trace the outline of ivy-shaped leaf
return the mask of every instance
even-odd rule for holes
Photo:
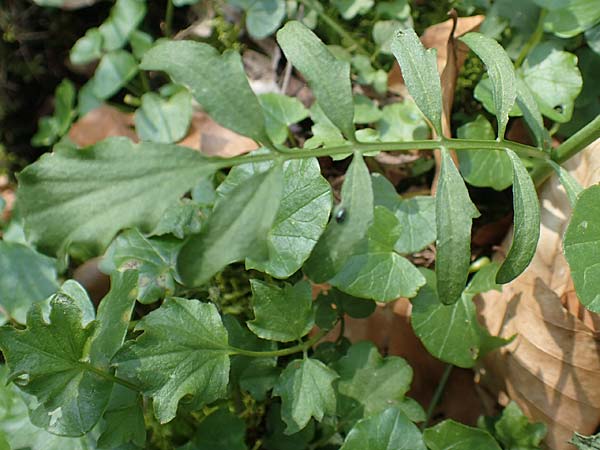
[[[256,39],[263,39],[275,32],[278,29],[286,14],[286,3],[280,0],[231,0],[230,4],[242,8],[246,14],[246,29],[251,36]]]
[[[486,353],[491,350],[506,344],[506,340],[492,336],[478,323],[476,309],[472,299],[476,294],[499,288],[494,281],[498,267],[496,263],[483,268],[477,273],[463,292],[459,300],[451,305],[442,304],[436,291],[436,281],[435,274],[429,270],[421,269],[428,282],[412,301],[411,324],[415,333],[430,353],[437,358],[460,367],[473,367],[477,360]]]
[[[513,188],[514,222],[514,228],[513,241],[505,261],[498,271],[496,281],[501,284],[510,282],[524,271],[532,260],[536,250],[540,231],[540,209],[536,189],[530,176],[519,157],[511,150],[507,149],[506,151],[511,161],[514,175]]]
[[[102,302],[98,314],[98,322],[84,322],[84,313],[77,303],[67,296],[59,293],[51,299],[48,317],[43,313],[42,304],[35,304],[29,311],[26,330],[17,330],[11,327],[0,328],[0,345],[10,371],[9,379],[14,382],[25,392],[37,398],[38,406],[29,414],[33,423],[55,434],[67,436],[80,436],[90,431],[99,420],[107,406],[113,386],[111,381],[98,373],[107,371],[109,362],[122,343],[135,299],[135,289],[136,273],[131,272],[113,277],[112,289]]]
[[[442,148],[442,162],[435,200],[436,200],[436,223],[437,227],[436,256],[436,264],[437,290],[440,300],[447,305],[458,301],[466,283],[471,254],[470,249],[470,243],[472,219],[479,216],[479,212],[471,201],[465,185],[447,149]]]
[[[378,414],[359,421],[347,435],[343,445],[340,450],[386,450],[390,449],[399,450],[426,450],[426,448],[420,431],[398,407],[391,407]]]
[[[332,203],[330,185],[322,176],[318,162],[314,157],[305,159],[288,161],[283,164],[283,189],[281,202],[271,229],[267,235],[268,259],[260,260],[253,258],[246,258],[246,267],[264,272],[278,278],[286,278],[297,272],[309,256],[316,243],[326,227]],[[235,186],[244,185],[251,176],[257,173],[266,171],[271,166],[270,162],[237,166],[229,172],[227,179],[218,187],[218,194],[222,197],[226,196]]]
[[[369,341],[364,341],[351,346],[345,355],[334,364],[335,370],[339,373],[340,377],[336,385],[339,393],[358,402],[354,408],[359,410],[358,412],[348,411],[338,411],[338,414],[342,414],[361,417],[368,417],[378,413],[394,404],[400,403],[409,389],[413,373],[411,368],[404,359],[396,356],[390,356],[383,358],[373,343]]]
[[[338,60],[315,34],[300,22],[290,20],[277,34],[277,40],[287,58],[305,77],[314,93],[321,108],[334,125],[340,129],[347,140],[354,140],[354,131],[353,118],[354,112],[352,90],[350,76],[350,63]]]
[[[218,166],[218,161],[205,157],[193,150],[172,145],[149,143],[135,144],[125,138],[111,138],[84,149],[63,148],[51,154],[46,154],[19,174],[18,197],[28,239],[42,251],[52,254],[69,252],[82,260],[103,252],[118,231],[130,227],[137,227],[143,232],[150,232],[157,224],[165,210],[203,177],[213,172]]]
[[[131,229],[120,234],[110,246],[100,264],[101,270],[105,273],[110,274],[118,270],[136,269],[139,273],[138,286],[138,300],[142,303],[148,304],[168,296],[173,295],[178,277],[175,267],[178,252],[183,244],[180,240],[170,237],[157,237],[149,238],[144,236],[136,229]]]
[[[582,304],[591,311],[600,313],[600,204],[598,200],[600,196],[600,185],[595,185],[584,190],[580,195],[575,206],[570,222],[564,236],[564,252],[570,268],[577,295]]]
[[[505,134],[509,112],[515,103],[516,97],[516,78],[512,62],[504,50],[497,41],[480,33],[470,32],[458,39],[465,43],[479,56],[486,66],[489,77],[492,83],[492,90],[498,124],[498,138],[503,139]]]
[[[179,41],[168,41],[158,44],[145,53],[140,67],[145,70],[160,70],[168,73],[174,82],[187,86],[194,97],[211,117],[223,126],[265,145],[271,145],[265,126],[265,122],[261,107],[248,82],[239,53],[229,50],[221,55],[217,50],[207,44],[185,40]]]
[[[56,261],[41,254],[23,244],[0,241],[0,324],[10,319],[15,320],[20,323],[25,323],[26,314],[32,304],[42,301],[57,290],[58,286],[56,268]]]
[[[282,165],[277,164],[266,172],[253,175],[242,184],[236,186],[220,199],[200,233],[191,237],[181,249],[178,259],[178,270],[184,283],[189,286],[199,286],[205,283],[215,274],[229,264],[249,258],[259,261],[268,259],[267,234],[272,229],[281,200],[283,185]]]
[[[136,131],[140,139],[146,141],[169,143],[173,143],[179,141],[186,135],[192,116],[192,101],[190,93],[185,89],[173,95],[170,99],[165,99],[156,93],[148,92],[141,97],[141,105],[135,114],[135,125]]]
[[[404,100],[406,101],[394,103],[386,106],[382,109],[382,118],[377,122],[376,127],[380,134],[381,141],[386,142],[408,141],[412,140],[427,139],[430,133],[429,128],[422,115],[415,104],[412,100]]]
[[[302,281],[294,285],[284,284],[283,288],[257,280],[251,280],[252,294],[252,304],[255,318],[247,323],[251,331],[261,338],[283,342],[295,341],[306,335],[314,325],[314,313],[312,307],[312,294],[310,282]]]
[[[337,373],[317,360],[309,358],[290,362],[281,374],[280,378],[273,391],[273,395],[282,397],[281,417],[287,425],[285,434],[292,434],[304,429],[312,416],[318,421],[322,420],[325,414],[335,414],[336,408],[336,397],[332,382],[339,377]]]
[[[340,270],[329,282],[340,290],[357,297],[367,298],[382,302],[392,301],[400,297],[410,298],[415,296],[419,288],[425,283],[425,279],[411,262],[394,251],[394,247],[403,231],[395,215],[384,207],[378,206],[374,210],[374,220],[367,233],[367,237],[355,247],[352,253]]]
[[[336,214],[342,211],[343,220],[338,217],[330,222],[304,266],[305,273],[316,283],[328,281],[338,272],[352,254],[355,248],[363,239],[373,219],[373,198],[372,187],[369,173],[361,153],[355,153],[351,164],[347,171],[341,191],[342,202],[337,210]]]
[[[450,448],[453,450],[472,450],[476,449],[497,450],[501,450],[501,448],[493,437],[486,431],[461,424],[452,420],[446,420],[435,426],[426,429],[423,434],[424,441],[430,450],[446,450]]]
[[[191,395],[194,408],[199,408],[226,395],[230,367],[227,332],[214,305],[181,298],[168,298],[161,307],[145,316],[136,326],[136,331],[143,331],[140,337],[126,345],[116,356],[115,360],[120,375],[135,380],[145,395],[152,396],[155,415],[162,424],[168,422],[176,416],[178,403],[185,395]]]
[[[276,144],[280,144],[284,143],[288,136],[288,127],[305,119],[310,114],[304,106],[297,98],[275,93],[267,93],[259,96],[258,98],[263,110],[265,117],[266,129],[272,141]]]
[[[436,51],[432,49],[425,49],[413,29],[398,30],[396,36],[391,45],[391,49],[399,64],[407,87],[416,104],[431,123],[438,136],[442,136],[441,118],[442,114],[442,100],[441,85],[437,65]]]

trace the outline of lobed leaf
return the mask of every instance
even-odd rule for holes
[[[505,149],[512,163],[514,176],[513,185],[514,225],[513,241],[506,258],[499,270],[496,279],[497,283],[504,284],[510,282],[525,270],[533,258],[536,250],[540,231],[540,209],[536,191],[532,179],[520,159],[512,150]]]
[[[500,44],[495,40],[477,32],[471,32],[459,38],[459,39],[465,43],[479,56],[486,66],[489,77],[492,83],[492,90],[498,124],[498,138],[503,139],[505,134],[509,113],[515,104],[516,96],[516,78],[512,62]]]
[[[336,406],[336,398],[332,383],[338,376],[336,372],[326,366],[320,361],[309,358],[301,360],[295,360],[289,363],[282,373],[273,391],[273,396],[278,396],[282,398],[281,416],[287,427],[284,434],[291,434],[296,433],[306,427],[312,416],[320,422],[326,414],[335,414]]]
[[[81,259],[86,259],[102,252],[120,229],[137,226],[142,232],[151,232],[169,205],[178,199],[200,179],[218,168],[218,160],[207,158],[193,150],[171,145],[150,143],[134,144],[126,138],[110,138],[84,149],[64,148],[42,157],[19,173],[19,187],[17,193],[28,239],[42,251],[51,254],[63,254],[68,252]]]
[[[191,121],[192,113],[192,101],[191,96],[187,90],[182,90],[168,99],[164,99],[159,95],[152,92],[148,92],[141,97],[141,105],[135,114],[135,127],[140,140],[165,143],[173,143],[178,141],[185,137]]]
[[[445,450],[449,448],[453,450],[471,450],[476,449],[497,450],[501,450],[501,448],[493,437],[486,431],[476,428],[469,427],[452,420],[445,420],[437,425],[426,429],[423,434],[424,441],[430,450]]]
[[[440,300],[445,304],[453,304],[459,299],[467,280],[471,254],[470,249],[470,240],[472,219],[478,217],[479,213],[470,199],[465,185],[447,149],[442,148],[442,162],[435,200],[436,204],[436,226],[437,230],[436,253],[436,264],[437,290]]]
[[[275,32],[279,27],[286,14],[286,3],[279,0],[231,0],[230,4],[241,8],[245,11],[246,27],[249,35],[256,39],[263,39]]]
[[[136,331],[144,331],[141,336],[121,349],[114,359],[120,375],[135,380],[144,394],[152,397],[154,412],[160,423],[167,423],[176,416],[178,404],[183,397],[189,395],[194,408],[197,409],[226,395],[230,367],[227,332],[215,305],[181,298],[168,298],[161,306],[144,317],[136,326]]]
[[[268,256],[267,239],[276,217],[282,197],[283,183],[282,166],[277,164],[266,172],[254,175],[234,188],[220,199],[200,233],[192,236],[181,249],[178,258],[177,267],[183,281],[187,286],[199,286],[205,283],[228,264],[250,258],[258,261],[265,260]]]
[[[353,119],[354,111],[352,91],[350,76],[350,63],[338,60],[315,34],[298,21],[289,21],[277,34],[277,40],[287,58],[305,77],[314,93],[321,108],[334,125],[339,128],[348,140],[354,140],[354,130]]]
[[[416,104],[432,125],[437,135],[442,136],[441,118],[442,114],[442,97],[440,79],[437,67],[436,51],[432,49],[425,50],[422,44],[413,29],[397,30],[396,36],[391,45],[391,49],[399,64],[407,87]]]
[[[564,252],[570,268],[577,295],[582,304],[591,311],[600,313],[600,204],[598,200],[600,193],[600,185],[594,185],[584,190],[579,196],[572,214],[570,222],[564,236]]]
[[[194,97],[211,117],[221,125],[267,146],[271,145],[265,126],[265,120],[258,100],[251,89],[245,74],[240,55],[231,49],[221,55],[211,45],[190,41],[167,41],[156,45],[145,53],[140,67],[145,70],[158,70],[166,72],[174,82],[188,87]]]

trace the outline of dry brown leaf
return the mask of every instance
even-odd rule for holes
[[[186,137],[177,144],[186,146],[200,151],[209,156],[232,157],[247,153],[258,148],[258,145],[252,140],[223,127],[214,121],[205,113],[197,110],[193,115],[191,124]]]
[[[502,293],[492,292],[486,294],[479,300],[480,312],[491,333],[507,337],[517,335],[512,343],[487,357],[484,366],[486,375],[481,378],[497,391],[504,390],[532,419],[548,423],[549,431],[546,441],[552,450],[573,449],[567,442],[574,431],[586,434],[594,433],[600,421],[600,317],[584,309],[575,298],[567,264],[562,252],[562,237],[567,226],[571,210],[568,200],[557,179],[553,177],[541,188],[541,234],[536,255],[526,272],[504,288]],[[588,186],[600,181],[600,139],[565,165],[583,186]],[[504,244],[505,250],[509,244],[508,239]]]
[[[133,128],[133,114],[128,114],[108,105],[103,105],[90,111],[72,125],[69,131],[69,138],[76,144],[81,147],[92,145],[108,137],[115,136],[125,136],[137,142],[137,137]]]

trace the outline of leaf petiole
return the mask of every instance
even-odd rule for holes
[[[307,351],[311,347],[321,340],[328,332],[328,330],[320,330],[318,333],[302,343],[292,347],[271,351],[254,351],[242,349],[234,347],[229,347],[229,355],[237,355],[260,358],[285,356]]]

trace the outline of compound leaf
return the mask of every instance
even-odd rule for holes
[[[215,305],[181,298],[168,298],[161,307],[145,316],[136,326],[136,331],[144,331],[136,341],[128,344],[117,354],[115,359],[120,375],[135,380],[145,395],[152,396],[155,415],[161,423],[166,423],[176,416],[178,403],[186,395],[191,395],[193,407],[197,409],[226,395],[230,367],[227,332]]]

